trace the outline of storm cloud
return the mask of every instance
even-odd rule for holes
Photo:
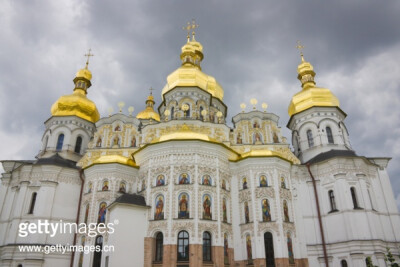
[[[43,122],[50,117],[50,107],[61,95],[70,94],[73,88],[72,80],[77,70],[85,66],[84,55],[90,47],[95,55],[91,60],[89,67],[93,74],[92,85],[87,96],[96,103],[102,116],[107,116],[110,106],[117,110],[117,103],[122,100],[129,106],[135,106],[135,113],[143,109],[150,86],[155,89],[156,102],[160,103],[160,94],[168,75],[180,65],[180,49],[187,39],[182,27],[194,17],[200,26],[196,32],[196,38],[204,47],[203,71],[215,77],[225,90],[224,100],[228,107],[230,117],[240,112],[240,102],[247,102],[253,97],[269,105],[268,110],[280,116],[280,123],[286,137],[291,137],[286,125],[289,118],[287,110],[291,97],[301,89],[296,70],[300,60],[299,53],[295,48],[297,39],[303,42],[305,59],[313,64],[318,86],[329,88],[340,100],[342,109],[349,115],[345,122],[349,130],[351,143],[358,155],[392,157],[389,168],[393,189],[400,207],[400,108],[400,1],[389,1],[260,1],[217,0],[211,1],[74,1],[22,1],[2,0],[0,7],[0,159],[32,159],[39,152],[44,129]]]

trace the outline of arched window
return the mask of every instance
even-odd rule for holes
[[[76,153],[80,153],[81,151],[82,141],[82,137],[80,136],[78,136],[76,140],[76,142],[74,152]]]
[[[23,267],[23,265],[21,264],[19,264],[18,267]]]
[[[341,260],[341,267],[347,267],[348,265],[347,266],[347,261],[345,260]]]
[[[329,145],[330,144],[334,144],[334,141],[331,128],[330,127],[326,127],[326,132]]]
[[[352,201],[353,203],[354,209],[359,208],[358,202],[357,200],[356,191],[354,187],[352,187],[350,188],[351,192]]]
[[[170,110],[171,115],[170,113],[171,119],[171,120],[175,118],[174,113],[174,107],[171,107],[171,112]]]
[[[307,133],[308,144],[310,148],[314,146],[314,144],[312,132],[311,130],[308,130]]]
[[[333,190],[329,190],[328,195],[329,195],[329,199],[331,208],[331,211],[335,211],[337,210],[336,207],[335,198]]]
[[[204,118],[202,114],[202,112],[204,109],[201,105],[199,110],[200,116],[200,120],[202,120],[203,122]]]
[[[204,232],[203,235],[203,261],[210,261],[212,260],[211,249],[212,249],[211,234],[208,232]]]
[[[101,259],[102,253],[103,237],[101,236],[97,236],[95,241],[96,251],[94,252],[93,263],[92,267],[101,267]],[[100,249],[97,249],[98,248]]]
[[[163,258],[163,235],[160,231],[156,236],[155,253],[155,261],[158,262],[162,262]]]
[[[33,214],[35,206],[35,204],[37,196],[37,192],[33,192],[35,193],[32,193],[30,206],[28,214]]]
[[[180,231],[178,234],[177,254],[177,260],[180,261],[189,261],[189,234],[185,231]]]
[[[58,151],[62,150],[64,138],[64,134],[60,134],[58,137],[56,148],[57,152]]]

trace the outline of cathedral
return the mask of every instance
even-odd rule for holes
[[[214,78],[202,71],[203,47],[195,38],[194,25],[189,25],[188,36],[180,55],[181,65],[167,77],[160,104],[156,104],[151,91],[147,97],[144,109],[134,116],[132,107],[126,115],[121,102],[119,112],[101,118],[94,102],[87,97],[93,75],[88,67],[90,52],[85,67],[77,72],[72,94],[62,96],[52,105],[50,118],[45,123],[41,149],[35,160],[1,160],[5,172],[1,175],[0,196],[0,266],[7,267],[226,267],[288,267],[329,267],[365,266],[368,257],[375,266],[384,267],[388,247],[398,260],[400,241],[400,218],[387,171],[390,158],[360,156],[352,149],[345,121],[347,115],[340,107],[339,100],[330,89],[316,87],[314,68],[302,55],[297,70],[301,88],[288,102],[289,119],[287,126],[292,132],[291,142],[282,135],[278,115],[268,112],[264,102],[258,110],[256,98],[251,100],[250,112],[243,103],[242,111],[232,117],[232,125],[228,120],[223,88]],[[76,231],[33,231],[44,222],[52,225],[80,225]],[[96,247],[93,251],[68,250],[71,246],[77,248]],[[49,247],[65,249],[47,253]]]

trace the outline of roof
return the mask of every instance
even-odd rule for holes
[[[123,194],[115,200],[113,204],[116,203],[132,204],[142,206],[147,207],[146,202],[144,197],[136,194]]]
[[[352,150],[330,150],[330,151],[322,153],[316,156],[308,161],[307,164],[313,164],[321,162],[335,157],[358,157],[354,151]]]
[[[71,160],[65,159],[62,157],[57,153],[56,154],[50,157],[46,158],[40,158],[35,162],[32,164],[37,165],[53,165],[70,168],[79,169],[79,168],[76,164],[76,162]]]

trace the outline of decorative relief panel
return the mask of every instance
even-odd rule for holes
[[[275,198],[275,192],[273,188],[271,187],[260,187],[255,189],[255,194],[256,198]]]
[[[276,236],[280,236],[279,225],[275,222],[260,222],[258,225],[258,235],[263,235],[264,233],[272,230],[273,231],[278,235]]]

